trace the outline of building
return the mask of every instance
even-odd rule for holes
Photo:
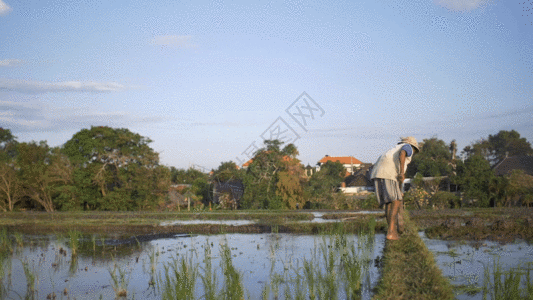
[[[528,175],[533,176],[533,156],[523,155],[518,155],[516,156],[506,157],[500,162],[493,167],[495,175],[500,176],[506,176],[510,175],[513,170],[521,170],[525,172],[523,173]]]
[[[357,159],[352,156],[347,156],[335,157],[327,155],[324,156],[317,164],[316,172],[320,171],[320,167],[324,164],[329,161],[335,162],[339,162],[343,165],[347,172],[346,176],[353,175],[355,171],[361,168],[363,164],[360,160]]]

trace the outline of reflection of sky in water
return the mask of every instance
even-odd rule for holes
[[[251,225],[257,222],[250,220],[175,220],[173,221],[165,221],[160,223],[160,226],[185,225],[197,225],[201,224],[212,225],[225,225],[232,226]],[[323,219],[324,215],[335,214],[338,212],[310,212],[315,217],[311,220],[294,221],[297,223],[319,223],[340,222],[344,219]],[[362,215],[379,214],[383,214],[383,211],[354,211],[349,213],[352,215]]]
[[[196,225],[200,224],[213,225],[230,225],[235,226],[248,225],[255,224],[255,222],[254,221],[246,220],[177,220],[175,221],[168,221],[160,223],[161,226],[178,225]]]
[[[477,242],[480,245],[478,249],[473,246],[476,242],[467,242],[447,241],[431,239],[426,238],[422,231],[420,234],[429,250],[433,252],[437,263],[445,276],[451,279],[452,284],[456,285],[467,284],[474,284],[479,287],[483,287],[484,273],[484,266],[489,267],[492,273],[494,261],[499,259],[502,269],[506,271],[512,268],[520,267],[524,268],[527,267],[527,262],[533,262],[533,246],[523,242],[501,245],[497,242],[485,241]],[[474,296],[466,295],[466,294],[457,296],[457,299],[482,299],[482,292]]]
[[[115,295],[110,274],[115,262],[125,271],[128,284],[128,299],[160,299],[161,295],[155,288],[149,286],[151,265],[150,260],[151,253],[160,253],[156,257],[156,274],[163,274],[163,265],[171,261],[173,257],[192,257],[195,262],[202,262],[206,243],[213,244],[212,251],[213,265],[220,286],[224,280],[220,266],[221,261],[219,252],[221,243],[227,242],[232,252],[233,263],[237,270],[243,274],[243,284],[251,299],[259,299],[264,286],[270,283],[271,267],[274,262],[274,273],[283,274],[287,268],[287,274],[294,276],[296,271],[303,276],[303,263],[304,259],[320,262],[322,258],[316,260],[312,253],[315,249],[320,256],[319,247],[323,237],[315,235],[273,234],[228,234],[224,235],[179,237],[155,240],[137,245],[130,245],[120,254],[112,251],[115,247],[107,246],[102,260],[101,248],[94,253],[91,245],[81,253],[74,265],[71,260],[71,252],[64,242],[59,242],[51,236],[48,242],[42,239],[36,242],[39,247],[24,247],[20,252],[13,254],[11,261],[11,278],[4,277],[4,285],[7,286],[9,280],[7,299],[24,297],[26,290],[26,282],[22,262],[27,262],[37,279],[36,288],[38,292],[37,299],[44,299],[53,291],[60,300],[65,287],[70,298],[83,299],[114,299]],[[371,248],[368,277],[373,287],[379,278],[378,269],[374,267],[373,259],[382,254],[385,236],[377,233]],[[357,246],[357,235],[347,235],[348,241]],[[68,251],[66,256],[58,254],[60,246]],[[197,286],[202,291],[201,278],[197,278]],[[370,299],[370,295],[367,287],[364,299]],[[9,266],[7,261],[4,266],[7,275]],[[282,283],[280,290],[280,296],[285,287]],[[339,292],[344,293],[343,289],[339,286]]]

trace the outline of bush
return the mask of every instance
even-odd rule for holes
[[[414,188],[409,189],[409,191],[404,194],[404,202],[406,207],[410,209],[418,209],[427,208],[429,205],[429,193],[427,192],[423,189],[419,187]]]
[[[459,208],[461,205],[460,197],[453,193],[445,191],[437,191],[431,198],[430,202],[433,209],[455,208]]]
[[[379,203],[377,197],[375,193],[371,193],[365,198],[358,201],[358,208],[364,210],[370,210],[379,209]]]

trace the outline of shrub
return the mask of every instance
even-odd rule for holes
[[[414,188],[412,188],[407,192],[404,195],[404,202],[406,206],[407,207],[413,209],[420,209],[425,208],[429,206],[429,193],[422,188],[418,187]]]
[[[377,197],[375,193],[371,193],[365,198],[358,201],[358,208],[364,210],[368,210],[379,209],[379,203],[377,199]]]
[[[455,208],[459,208],[461,202],[459,197],[453,193],[445,191],[438,191],[432,196],[430,200],[431,206],[434,209]]]

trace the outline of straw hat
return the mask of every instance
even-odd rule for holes
[[[418,143],[414,137],[410,136],[408,137],[403,137],[399,138],[402,140],[397,144],[406,143],[407,143],[414,147],[418,152],[420,152],[420,148],[418,144]]]

